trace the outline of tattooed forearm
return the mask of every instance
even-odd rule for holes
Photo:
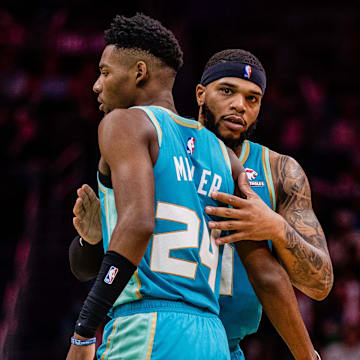
[[[279,156],[276,163],[274,174],[278,200],[277,212],[285,219],[283,231],[283,241],[282,246],[275,244],[281,260],[288,272],[294,285],[313,298],[320,299],[325,297],[331,289],[333,280],[332,268],[323,231],[312,209],[310,187],[306,176],[302,169],[296,161],[286,156]]]
[[[287,244],[286,248],[292,253],[294,257],[300,260],[304,263],[303,266],[310,268],[310,264],[317,270],[321,269],[323,264],[322,257],[314,251],[309,251],[305,243],[305,245],[302,244],[302,240],[300,235],[296,233],[296,231],[292,228],[286,224],[284,224],[285,229],[284,229],[286,236]]]
[[[308,239],[303,237],[295,231],[292,227],[285,223],[284,226],[284,231],[286,235],[286,249],[293,256],[286,263],[285,267],[292,276],[293,284],[301,290],[305,292],[310,296],[317,298],[322,298],[323,294],[327,294],[331,288],[333,280],[331,264],[327,254],[305,242]]]

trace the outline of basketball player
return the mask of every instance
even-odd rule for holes
[[[228,194],[212,193],[213,198],[230,205],[234,208],[206,208],[208,214],[232,218],[228,221],[209,223],[212,229],[237,230],[231,235],[218,240],[218,244],[224,244],[233,241],[269,239],[295,286],[313,299],[322,300],[328,295],[333,283],[333,273],[324,233],[312,209],[310,188],[306,176],[298,163],[290,157],[276,153],[261,145],[245,140],[253,130],[255,126],[265,88],[265,71],[259,60],[249,52],[238,49],[230,49],[215,54],[208,62],[196,91],[199,108],[199,120],[234,150],[246,169],[251,189],[246,186],[241,189],[246,196],[246,201]],[[230,347],[233,359],[242,359],[243,355],[238,344],[243,337],[257,331],[261,315],[261,307],[246,276],[246,272],[231,246],[226,245],[224,251],[220,303],[221,307],[220,316],[227,332]],[[227,116],[236,110],[238,118]]]
[[[111,321],[106,325],[104,341],[98,352],[98,358],[140,359],[144,358],[181,359],[191,356],[196,359],[214,358],[218,359],[229,358],[229,351],[224,330],[218,318],[219,261],[223,250],[215,246],[215,233],[208,235],[206,222],[211,219],[202,212],[205,206],[218,206],[217,202],[212,200],[210,194],[215,191],[234,192],[231,171],[241,185],[245,174],[233,153],[228,154],[222,142],[196,122],[176,115],[171,92],[177,68],[181,62],[173,51],[178,45],[172,35],[157,22],[145,16],[138,15],[132,18],[116,17],[106,35],[106,46],[100,62],[101,75],[93,87],[99,95],[100,109],[107,114],[99,125],[99,141],[101,156],[99,167],[99,182],[105,254],[96,280],[77,321],[68,359],[91,359],[94,351],[94,332],[110,309]],[[274,314],[274,322],[287,341],[296,358],[313,359],[315,354],[300,317],[290,283],[282,268],[273,258],[264,243],[243,242],[239,244],[238,249],[246,269],[252,274],[251,280],[265,308]],[[275,281],[268,282],[264,273],[257,270],[260,257],[270,273],[279,274]],[[278,303],[288,305],[286,312],[277,308]]]
[[[209,217],[203,212],[206,205],[218,205],[209,195],[211,188],[233,193],[234,187],[230,162],[226,148],[214,135],[197,122],[180,117],[176,112],[172,96],[172,89],[177,70],[182,64],[182,52],[174,36],[157,21],[142,15],[137,15],[131,18],[117,16],[105,34],[105,47],[99,65],[101,74],[94,85],[102,111],[106,114],[99,126],[98,134],[101,157],[98,176],[103,218],[104,257],[96,280],[83,306],[76,324],[68,359],[93,359],[94,353],[95,332],[108,313],[112,319],[105,327],[104,340],[97,353],[98,359],[148,359],[152,357],[160,359],[180,359],[191,355],[197,359],[205,359],[210,352],[217,360],[230,358],[225,331],[218,317],[218,298],[220,271],[217,266],[223,250],[215,245],[214,235],[208,232],[207,224]],[[211,176],[210,184],[201,184],[203,172]],[[207,193],[201,197],[197,193],[198,187]],[[215,157],[210,157],[210,148]]]

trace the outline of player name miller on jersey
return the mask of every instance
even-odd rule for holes
[[[249,168],[245,168],[246,173],[249,181],[250,186],[257,187],[262,187],[265,185],[264,182],[265,181],[255,181],[255,180],[258,175],[258,173],[254,170]]]
[[[222,181],[222,177],[214,172],[214,174],[210,171],[202,168],[202,173],[200,182],[197,191],[200,194],[210,196],[211,193],[220,189]],[[188,158],[180,156],[173,156],[174,164],[178,181],[193,181],[195,166],[189,164]]]

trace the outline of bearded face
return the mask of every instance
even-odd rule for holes
[[[206,101],[201,109],[202,115],[204,122],[205,127],[216,135],[220,139],[224,142],[224,144],[230,148],[235,151],[239,147],[243,144],[244,140],[248,139],[252,135],[255,130],[257,125],[258,119],[255,120],[247,129],[240,133],[237,137],[229,134],[221,130],[221,121],[216,121],[215,114],[208,108]]]
[[[217,135],[225,144],[236,152],[241,148],[243,141],[249,137],[255,129],[258,115],[260,110],[262,95],[262,91],[259,86],[250,81],[235,77],[226,77],[214,81],[206,86],[198,85],[196,91],[198,104],[200,108],[199,120],[211,131]]]

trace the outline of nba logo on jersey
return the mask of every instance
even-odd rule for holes
[[[187,141],[187,153],[192,155],[194,151],[195,145],[195,139],[194,137],[190,137]]]
[[[252,78],[251,77],[252,69],[250,65],[246,65],[244,69],[244,77],[248,79]]]
[[[104,282],[108,284],[112,284],[118,272],[118,268],[111,266],[107,274],[104,279]]]

